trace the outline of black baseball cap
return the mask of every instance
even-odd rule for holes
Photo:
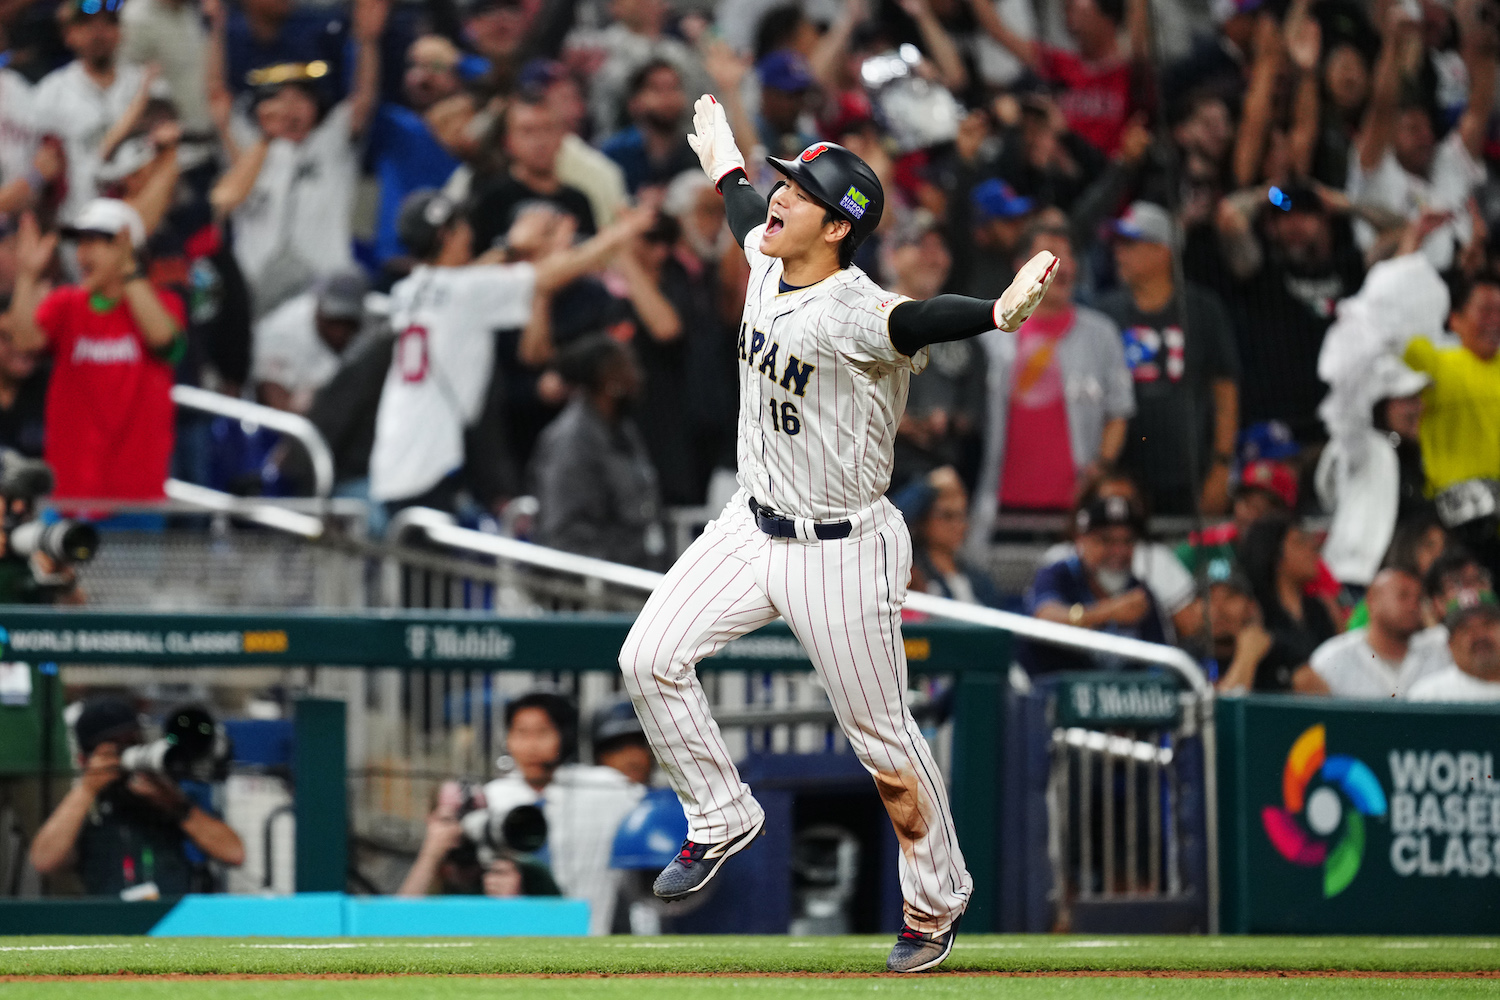
[[[75,737],[82,753],[88,755],[104,742],[118,741],[136,735],[140,730],[140,719],[132,704],[117,696],[98,696],[87,701],[74,724]]]
[[[1076,512],[1074,525],[1077,534],[1082,535],[1090,531],[1111,526],[1127,526],[1139,535],[1144,530],[1144,520],[1140,508],[1127,497],[1116,495],[1095,498]]]
[[[412,255],[424,260],[437,250],[438,237],[442,230],[452,222],[459,213],[459,204],[436,189],[424,188],[411,192],[400,204],[396,222],[396,232],[398,239]]]

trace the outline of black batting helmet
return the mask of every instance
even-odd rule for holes
[[[840,145],[830,142],[816,142],[791,161],[767,156],[768,163],[787,177],[794,179],[810,194],[825,206],[851,223],[856,244],[862,241],[878,227],[883,211],[884,199],[882,186],[874,171],[858,156]]]
[[[411,192],[402,202],[398,210],[396,224],[397,237],[409,252],[419,260],[427,260],[438,248],[441,231],[459,214],[459,205],[436,189],[424,188]]]

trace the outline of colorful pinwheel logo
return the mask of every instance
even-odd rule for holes
[[[1386,795],[1369,766],[1349,755],[1327,755],[1325,726],[1318,723],[1301,734],[1290,749],[1283,773],[1283,807],[1267,806],[1262,810],[1263,825],[1274,848],[1291,863],[1309,867],[1323,865],[1325,899],[1338,895],[1355,879],[1361,865],[1366,839],[1364,816],[1384,817],[1387,812]],[[1343,828],[1330,850],[1327,839]],[[1320,782],[1309,794],[1308,787],[1315,777]]]

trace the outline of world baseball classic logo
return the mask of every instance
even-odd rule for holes
[[[1365,817],[1384,817],[1387,813],[1387,797],[1373,771],[1362,761],[1347,755],[1327,755],[1325,726],[1321,723],[1308,728],[1294,741],[1283,769],[1283,806],[1264,806],[1261,816],[1266,834],[1277,853],[1294,864],[1308,867],[1323,866],[1323,898],[1336,897],[1352,883],[1362,864],[1366,841]]]

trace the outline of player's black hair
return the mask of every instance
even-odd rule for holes
[[[559,734],[560,745],[559,764],[576,759],[578,747],[578,711],[570,699],[558,694],[547,692],[532,692],[509,702],[505,707],[504,717],[506,728],[510,728],[517,713],[526,709],[537,708],[545,713]]]
[[[677,76],[680,84],[682,80],[681,72],[675,64],[661,56],[649,60],[634,71],[628,78],[625,93],[627,100],[636,96],[645,86],[651,75],[657,71],[663,69],[669,70]]]
[[[838,245],[838,260],[840,269],[846,269],[852,265],[859,243],[854,231],[853,225],[851,222],[849,231]],[[849,222],[845,216],[825,206],[825,216],[823,224],[839,221]]]

